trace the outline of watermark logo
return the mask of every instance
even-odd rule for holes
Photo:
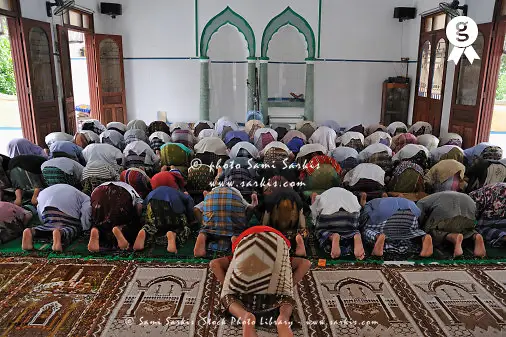
[[[476,22],[472,19],[466,16],[459,16],[451,20],[448,24],[446,30],[446,34],[449,41],[454,47],[449,57],[448,61],[452,61],[457,65],[463,54],[464,54],[472,65],[475,59],[480,59],[479,55],[476,52],[472,45],[476,40],[478,36],[478,28]]]

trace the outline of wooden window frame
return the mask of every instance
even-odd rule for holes
[[[21,17],[21,11],[20,0],[9,0],[11,5],[11,6],[14,10],[11,11],[3,9],[0,9],[0,15],[2,15],[10,17]]]
[[[62,14],[62,26],[69,29],[76,31],[80,31],[86,33],[94,33],[94,16],[92,12],[85,11],[81,9],[75,8],[70,8],[69,11],[78,12],[81,16],[81,24],[83,21],[83,16],[87,15],[90,19],[90,28],[85,28],[81,26],[76,26],[69,23],[65,23]]]

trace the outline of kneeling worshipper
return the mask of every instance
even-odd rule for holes
[[[203,164],[199,164],[197,165],[192,165],[188,170],[188,176],[186,189],[190,196],[194,199],[195,203],[200,203],[203,199],[203,192],[212,190],[212,185],[215,179],[216,175],[215,170],[211,166]]]
[[[327,150],[327,151],[331,151],[335,149],[336,147],[336,140],[337,136],[336,132],[332,129],[328,127],[324,126],[320,126],[312,135],[309,139],[309,143],[313,144],[315,143],[323,145]]]
[[[9,202],[4,202],[0,201],[0,243],[3,244],[18,238],[21,237],[25,229],[31,227],[31,224],[38,220],[38,214],[36,208],[31,205],[26,205],[21,207]]]
[[[467,184],[464,178],[465,172],[466,170],[464,165],[457,161],[449,159],[439,162],[430,169],[425,176],[426,191],[432,193],[447,191],[465,191]]]
[[[62,251],[64,246],[68,246],[71,242],[80,236],[82,232],[90,229],[91,225],[91,210],[90,197],[70,185],[62,184],[57,184],[44,189],[39,195],[37,201],[37,211],[42,224],[32,228],[25,229],[23,233],[22,246],[23,250],[33,250],[33,240],[53,240],[52,251]]]
[[[370,135],[365,138],[364,142],[364,146],[368,146],[373,144],[380,143],[385,145],[389,147],[391,146],[392,137],[387,133],[382,131],[376,131]]]
[[[327,120],[322,123],[321,122],[321,126],[325,126],[330,128],[334,130],[335,131],[337,136],[339,136],[341,133],[341,126],[336,121],[332,120]]]
[[[74,160],[66,157],[61,157],[59,158],[54,158],[46,161],[41,165],[41,169],[44,180],[47,186],[50,186],[58,184],[67,184],[80,189],[81,185],[82,175],[84,168],[83,166]]]
[[[46,158],[48,157],[45,151],[39,146],[23,138],[18,139],[13,139],[8,143],[7,148],[7,153],[10,158],[13,158],[20,155],[31,155],[40,156]]]
[[[41,189],[45,187],[45,184],[41,169],[42,164],[46,161],[46,158],[38,155],[19,155],[9,160],[9,169],[8,167],[9,176],[12,186],[15,190],[15,194],[16,198],[14,203],[20,207],[23,202],[23,195],[26,194],[30,195],[32,204],[36,204],[37,197]]]
[[[130,168],[135,167],[144,170],[148,176],[151,176],[160,170],[160,159],[146,142],[142,141],[135,141],[128,144],[125,148],[123,152],[125,159],[125,168]]]
[[[86,163],[85,159],[82,154],[83,150],[79,146],[72,142],[68,141],[57,141],[52,143],[49,149],[50,153],[50,158],[66,157],[74,160],[78,162],[82,165],[85,165]]]
[[[199,138],[200,140],[200,132],[207,129],[211,129],[214,130],[214,125],[212,122],[203,120],[201,120],[194,124],[194,136]],[[171,132],[167,133],[170,134],[170,133]]]
[[[417,204],[421,212],[419,222],[427,233],[430,234],[436,247],[441,246],[446,242],[452,243],[454,247],[454,258],[463,255],[462,243],[465,240],[471,239],[474,243],[474,255],[477,257],[484,257],[486,253],[483,237],[476,230],[476,205],[472,198],[466,194],[452,191],[445,191],[432,194],[418,201]]]
[[[227,152],[227,147],[222,139],[218,137],[206,137],[199,141],[194,147],[195,155],[197,162],[215,167],[219,165],[223,165],[225,161],[229,159]],[[228,133],[236,132],[236,131],[232,131]]]
[[[220,137],[220,135],[213,129],[203,129],[199,134],[198,140],[200,140],[207,137]]]
[[[408,129],[408,132],[418,137],[424,134],[432,134],[432,129],[433,131],[431,124],[423,121],[419,121],[415,123]]]
[[[229,156],[231,160],[243,157],[244,158],[250,158],[256,161],[259,157],[259,152],[257,148],[252,144],[248,142],[240,142],[235,145],[234,145],[230,151]]]
[[[128,123],[126,127],[127,131],[130,130],[137,129],[141,130],[145,133],[147,133],[148,129],[148,127],[144,121],[142,120],[133,120],[129,122]]]
[[[97,136],[99,135],[106,130],[106,129],[103,124],[101,124],[99,120],[94,119],[90,119],[85,121],[84,121],[81,127],[81,130],[86,131],[90,131],[94,132]]]
[[[448,133],[446,134],[441,136],[440,139],[440,146],[451,145],[462,147],[463,141],[461,136],[455,133]]]
[[[338,162],[342,169],[344,174],[350,170],[354,168],[360,163],[358,158],[360,154],[355,149],[347,147],[341,146],[331,152],[331,157]]]
[[[337,141],[342,146],[350,147],[356,149],[359,153],[364,147],[364,137],[362,133],[352,131],[348,131],[338,138]]]
[[[100,137],[92,131],[87,131],[83,130],[75,134],[73,142],[84,150],[88,145],[95,143],[99,143],[100,141]]]
[[[313,193],[317,193],[319,194],[330,188],[340,186],[342,178],[342,170],[338,163],[332,158],[325,155],[313,157],[310,161],[301,168],[299,177],[299,181],[303,182],[302,193],[305,200],[309,201]]]
[[[114,167],[119,171],[124,164],[125,159],[122,151],[113,146],[109,144],[99,144],[91,144],[86,147],[83,151],[83,156],[86,161],[87,165],[95,161],[100,161],[110,163],[108,164]]]
[[[498,161],[490,161],[482,159],[478,159],[473,166],[469,167],[466,171],[466,176],[469,180],[467,191],[471,192],[480,188],[486,185],[491,185],[493,184],[506,182],[506,159],[502,159]]]
[[[186,185],[186,182],[182,174],[178,169],[173,166],[169,168],[163,166],[162,171],[156,174],[151,178],[150,182],[153,189],[157,189],[158,187],[165,186],[173,188],[177,190],[180,190],[184,192],[184,189]]]
[[[368,200],[381,197],[385,192],[385,172],[382,168],[375,164],[367,163],[361,163],[353,169],[347,172],[343,180],[344,187],[354,193],[357,197],[365,192]]]
[[[237,189],[233,187],[217,187],[208,192],[204,192],[205,197],[203,202],[195,206],[202,214],[203,223],[196,241],[194,252],[194,257],[204,257],[209,249],[210,252],[224,252],[230,250],[231,240],[237,236],[248,227],[249,217],[251,216],[254,209],[258,204],[257,194],[252,194],[252,204],[248,203]]]
[[[476,216],[478,221],[477,228],[478,232],[485,238],[485,241],[493,247],[502,247],[506,246],[506,183],[495,183],[497,184],[488,185],[470,193],[469,196],[476,202]]]
[[[394,137],[401,134],[409,132],[408,131],[407,125],[403,123],[398,121],[390,124],[389,125],[387,128],[387,132],[393,137]]]
[[[166,166],[174,166],[187,169],[190,165],[191,160],[193,155],[193,151],[185,145],[177,143],[167,143],[161,147],[160,154],[161,161],[161,165]]]
[[[399,152],[403,147],[409,144],[418,144],[418,142],[417,137],[412,134],[408,133],[403,133],[397,135],[392,138],[391,147],[392,151],[395,153]]]
[[[402,197],[416,202],[418,200],[423,198],[428,195],[425,191],[424,171],[422,167],[415,163],[408,161],[403,161],[398,163],[393,172],[393,174],[388,186],[388,195],[394,197]]]
[[[254,136],[257,130],[260,129],[265,128],[265,126],[263,122],[259,120],[250,120],[246,122],[244,130],[248,135],[249,138],[248,141],[252,141],[254,140]]]
[[[289,124],[283,123],[274,123],[276,124],[271,124],[270,127],[277,132],[278,136],[277,141],[281,141],[287,133],[291,128]]]
[[[427,150],[431,151],[437,148],[439,144],[439,139],[435,136],[431,134],[424,134],[417,137],[418,144],[422,145],[427,148]]]
[[[171,140],[170,135],[166,133],[161,131],[154,131],[149,137],[149,142],[150,146],[155,153],[159,156],[160,156],[160,150],[163,145],[172,141]]]
[[[94,189],[106,182],[113,181],[120,181],[119,171],[120,167],[117,165],[113,165],[109,162],[102,160],[94,160],[86,165],[83,170],[81,184],[83,188],[83,192],[90,196]]]
[[[150,179],[144,170],[137,168],[129,168],[129,169],[122,171],[120,177],[120,181],[126,183],[134,188],[136,192],[140,195],[140,197],[144,199],[152,190]]]
[[[464,162],[464,151],[459,147],[455,145],[444,145],[430,151],[431,163],[432,166],[438,162],[442,160],[448,159],[452,159],[462,163]]]
[[[57,141],[73,141],[74,137],[71,135],[64,132],[52,132],[45,137],[45,142],[47,146],[48,150],[50,148],[51,144]]]
[[[217,179],[216,183],[235,188],[239,191],[244,198],[249,202],[252,196],[256,191],[258,186],[257,179],[259,175],[259,171],[254,168],[255,162],[248,158],[241,157],[239,158],[227,160],[222,167],[218,167],[217,172]]]
[[[235,122],[230,118],[226,116],[224,116],[217,120],[215,124],[215,130],[222,139],[225,137],[227,132],[237,130],[239,129],[237,123]]]
[[[292,312],[295,305],[294,292],[294,287],[300,282],[311,267],[311,261],[299,257],[289,258],[290,242],[278,230],[265,226],[257,226],[244,231],[234,242],[232,246],[233,257],[223,257],[210,261],[210,267],[217,279],[222,284],[221,301],[224,308],[242,323],[243,336],[257,336],[255,326],[259,322],[267,322],[266,325],[275,324],[279,336],[284,337],[294,336],[291,329],[292,323]]]
[[[169,125],[171,135],[174,131],[179,130],[190,130],[189,124],[185,122],[174,122]]]
[[[319,195],[315,194],[312,197],[312,205],[310,206],[312,217],[320,247],[330,254],[333,259],[339,258],[342,255],[348,255],[352,253],[359,260],[365,259],[365,253],[359,229],[359,219],[361,208],[356,196],[351,192],[339,187],[335,187],[326,191]]]
[[[137,141],[141,141],[148,142],[148,138],[145,131],[141,129],[131,129],[126,131],[124,135],[124,139],[125,145],[127,145],[133,142]]]
[[[144,249],[146,243],[154,242],[166,245],[168,253],[177,253],[177,246],[185,243],[191,234],[189,226],[194,222],[194,217],[193,213],[194,203],[192,198],[188,195],[170,187],[162,186],[151,191],[143,202],[146,208],[146,214],[144,224],[138,234],[132,249],[139,251]]]
[[[261,128],[263,129],[258,129],[255,133],[253,142],[259,151],[263,150],[269,143],[276,141],[278,136],[277,134],[278,133],[273,130],[269,128]]]
[[[260,157],[262,158],[263,163],[269,165],[269,166],[284,167],[291,164],[294,156],[287,146],[283,143],[278,141],[273,141],[266,146],[260,153]]]
[[[124,124],[120,122],[111,122],[106,125],[107,130],[113,130],[118,132],[123,135],[124,135],[127,130],[127,126]]]
[[[366,163],[370,163],[375,164],[381,167],[387,174],[391,171],[392,165],[392,150],[387,146],[383,144],[379,143],[374,144],[370,145],[361,151],[358,158],[360,162]]]
[[[366,137],[370,136],[371,135],[376,132],[387,132],[387,128],[383,125],[379,124],[374,124],[365,128],[364,135]]]
[[[89,252],[98,252],[101,246],[112,247],[116,247],[122,250],[127,250],[134,241],[141,227],[141,217],[143,206],[143,201],[133,187],[123,182],[107,182],[97,187],[91,195],[92,226],[88,247]]]
[[[319,144],[307,144],[303,146],[302,146],[296,157],[296,162],[302,167],[303,165],[308,163],[313,157],[325,155],[327,154],[327,150],[326,149],[323,145]]]
[[[418,218],[421,214],[420,210],[413,201],[402,198],[383,197],[372,200],[366,203],[366,198],[364,194],[360,197],[363,208],[359,219],[363,237],[366,243],[374,246],[371,254],[374,256],[383,256],[384,253],[404,254],[418,252],[419,246],[416,241],[421,238],[422,246],[420,257],[430,257],[433,253],[432,237],[419,228]]]
[[[353,126],[347,129],[346,132],[355,132],[359,133],[363,135],[365,132],[365,128],[362,124],[358,124],[358,125]]]
[[[226,145],[226,149],[231,149],[233,146],[239,142],[243,141],[248,142],[250,141],[249,135],[244,131],[240,130],[235,130],[237,131],[232,131],[228,132],[223,141]]]
[[[316,123],[312,121],[300,121],[295,125],[295,130],[299,131],[303,134],[305,135],[305,140],[308,140],[316,130],[318,127]]]
[[[193,149],[195,144],[197,143],[197,139],[194,136],[191,130],[187,129],[175,129],[171,134],[171,141],[174,143],[178,143],[183,145],[191,149]]]
[[[150,136],[154,133],[157,132],[162,132],[166,134],[170,134],[170,128],[165,121],[154,121],[148,126],[147,131],[147,135]]]
[[[306,136],[299,131],[295,130],[291,130],[287,132],[287,134],[282,138],[281,142],[283,142],[290,150],[294,155],[297,155],[300,151],[300,150],[306,143]]]
[[[465,162],[466,166],[470,167],[480,158],[485,160],[496,161],[501,160],[503,155],[503,151],[501,147],[494,145],[490,143],[481,143],[475,146],[464,150]]]
[[[107,130],[100,134],[100,143],[110,144],[111,145],[115,147],[121,151],[123,151],[126,145],[125,143],[124,136],[119,132],[115,130]]]
[[[429,162],[430,152],[424,146],[415,144],[408,144],[401,149],[393,156],[392,160],[395,164],[401,161],[409,161],[417,164],[424,169],[428,168]]]
[[[306,256],[305,241],[309,236],[309,231],[306,226],[306,220],[303,211],[303,203],[298,193],[291,188],[287,187],[275,188],[271,193],[266,196],[264,201],[265,209],[262,221],[263,225],[272,227],[280,231],[291,243],[295,247],[295,256]]]

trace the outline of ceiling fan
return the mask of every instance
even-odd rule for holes
[[[75,0],[55,0],[55,2],[46,1],[46,7],[47,15],[48,17],[52,17],[54,15],[61,15],[67,11],[74,6],[75,2]],[[52,10],[53,7],[56,7],[55,11]]]
[[[464,15],[462,16],[467,16],[468,6],[467,4],[465,5],[460,6],[460,2],[457,0],[455,0],[450,3],[441,2],[438,7],[444,12],[449,15],[452,19],[459,16]],[[462,9],[462,14],[458,11]]]

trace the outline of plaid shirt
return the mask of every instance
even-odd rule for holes
[[[246,205],[241,195],[232,189],[227,187],[219,187],[212,190],[206,197],[204,201],[203,214],[204,225],[201,231],[216,236],[224,236],[231,237],[240,234],[243,230],[247,228],[245,213],[246,209]]]
[[[339,164],[332,158],[328,156],[323,155],[319,155],[312,158],[307,164],[305,168],[301,171],[300,176],[300,180],[304,180],[306,176],[310,176],[318,169],[320,165],[325,164],[329,164],[333,166],[339,176],[340,174],[341,176],[342,170]]]

